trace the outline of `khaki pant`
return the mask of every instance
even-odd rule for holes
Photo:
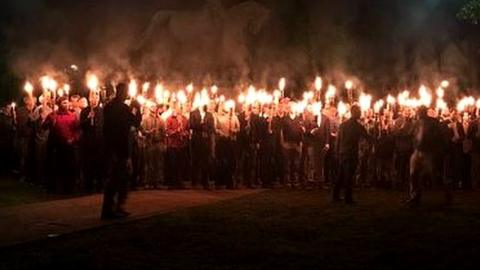
[[[164,180],[164,159],[165,153],[164,146],[158,143],[151,144],[147,144],[144,151],[145,176],[145,184],[151,187],[156,188],[161,184],[163,184]]]

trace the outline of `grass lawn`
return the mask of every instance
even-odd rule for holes
[[[15,179],[11,176],[2,176],[0,179],[0,208],[2,207],[13,206],[22,204],[31,203],[52,199],[56,198],[53,195],[48,195],[46,191],[40,187],[34,186],[24,182],[22,183]]]
[[[325,191],[300,191],[274,190],[212,205],[193,208],[134,222],[124,223],[6,248],[0,251],[0,268],[9,269],[286,269],[479,269],[480,241],[480,192],[458,192],[453,207],[442,207],[443,198],[441,192],[430,192],[425,198],[425,204],[417,209],[408,209],[400,204],[400,193],[370,190],[357,193],[358,205],[329,204],[329,194]]]

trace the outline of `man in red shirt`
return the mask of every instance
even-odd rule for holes
[[[189,133],[188,120],[181,113],[181,106],[177,105],[172,112],[172,114],[167,118],[166,123],[167,147],[167,154],[166,165],[167,179],[169,188],[183,188],[183,183],[186,179],[187,165],[187,160]]]
[[[59,99],[59,108],[57,112],[53,112],[50,116],[51,137],[53,135],[53,145],[55,150],[56,178],[56,183],[57,191],[65,193],[73,193],[75,182],[75,148],[80,136],[80,125],[77,116],[69,110],[69,103],[68,98],[63,97]]]

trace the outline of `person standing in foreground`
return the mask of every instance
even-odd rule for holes
[[[124,206],[127,196],[127,189],[128,177],[132,170],[131,155],[129,148],[129,133],[132,126],[139,127],[141,119],[132,113],[130,109],[124,102],[127,97],[127,85],[123,83],[118,84],[115,98],[104,107],[104,133],[106,150],[106,154],[108,165],[108,178],[105,188],[101,219],[112,219],[125,217],[130,214],[124,210]],[[115,201],[115,196],[118,199]]]
[[[418,120],[415,125],[414,132],[414,151],[410,160],[409,197],[405,204],[412,206],[418,206],[420,203],[424,181],[434,177],[434,162],[436,155],[442,155],[442,150],[447,144],[442,134],[442,131],[440,123],[437,119],[428,116],[426,107],[421,107],[418,111]],[[449,183],[445,183],[445,195],[447,204],[451,203],[453,198],[449,187]]]
[[[340,201],[340,192],[343,188],[345,192],[345,202],[348,204],[354,204],[353,197],[353,180],[358,162],[358,148],[360,140],[363,138],[370,139],[366,129],[358,122],[362,114],[358,105],[353,105],[351,109],[351,118],[341,124],[339,128],[336,150],[338,159],[339,174],[335,182],[333,192],[333,201],[336,202]]]

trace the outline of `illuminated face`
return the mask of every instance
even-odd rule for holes
[[[259,105],[255,105],[253,109],[253,113],[255,114],[259,114],[260,113],[260,109]]]
[[[157,106],[153,105],[149,106],[149,111],[151,115],[155,115],[157,111]]]
[[[69,106],[69,104],[70,104],[68,100],[63,100],[60,104],[60,108],[63,110],[68,110]]]
[[[34,106],[35,102],[34,98],[26,97],[24,99],[25,106],[28,110],[32,110]]]
[[[99,102],[99,97],[96,95],[92,95],[89,99],[90,106],[95,108],[96,107],[98,106]]]

